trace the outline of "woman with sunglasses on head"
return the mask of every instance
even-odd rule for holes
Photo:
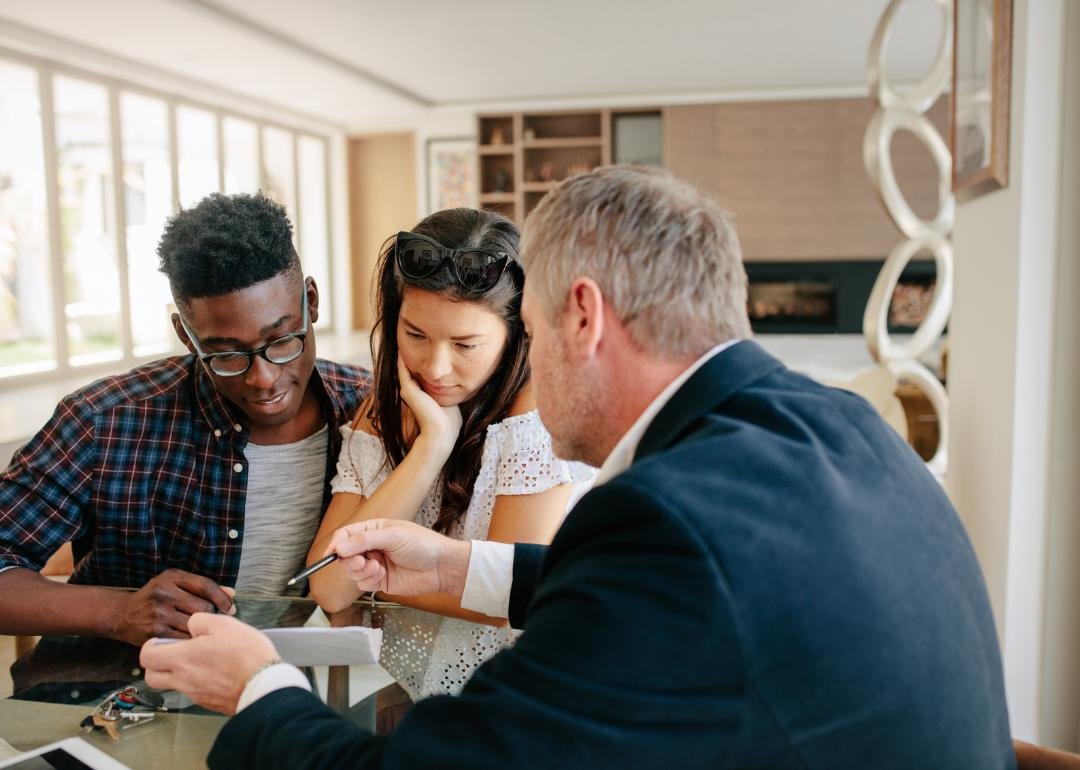
[[[588,466],[560,461],[552,454],[550,437],[538,417],[529,387],[528,344],[519,314],[524,276],[515,259],[520,238],[516,225],[498,214],[461,208],[437,212],[384,244],[376,270],[376,317],[372,338],[375,384],[351,426],[342,427],[343,441],[331,502],[309,553],[309,563],[323,557],[333,533],[342,526],[370,518],[396,518],[415,521],[457,539],[549,543],[566,512],[573,485],[591,482],[593,471]],[[512,640],[506,621],[463,610],[453,597],[436,594],[399,601],[446,617],[404,612],[387,612],[381,662],[414,700],[432,694],[458,692],[481,662]],[[354,602],[361,594],[336,563],[310,576],[311,594],[325,610],[334,611]]]

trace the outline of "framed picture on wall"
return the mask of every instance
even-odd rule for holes
[[[969,200],[1006,186],[1008,182],[1012,19],[1012,0],[954,0],[954,55],[952,143],[953,167],[953,191],[959,201]]]
[[[477,207],[476,160],[476,143],[473,137],[430,138],[426,145],[427,214],[443,209],[458,207]]]

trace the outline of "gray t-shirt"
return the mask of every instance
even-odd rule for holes
[[[248,443],[245,449],[249,475],[245,510],[243,539],[236,591],[240,593],[275,595],[302,593],[306,586],[306,580],[286,590],[286,582],[304,567],[307,554],[321,521],[328,432],[326,426],[311,436],[293,444],[266,446]]]

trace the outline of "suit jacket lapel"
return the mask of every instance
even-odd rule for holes
[[[635,453],[635,461],[649,454],[662,450],[677,438],[688,425],[739,390],[753,382],[781,368],[782,364],[751,340],[743,340],[710,359],[679,388],[656,416],[647,429]]]

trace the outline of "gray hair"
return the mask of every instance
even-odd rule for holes
[[[564,180],[543,198],[526,220],[520,255],[529,286],[552,321],[564,310],[573,279],[584,276],[592,278],[635,342],[654,355],[674,359],[700,355],[726,340],[751,336],[747,310],[747,279],[736,234],[725,212],[707,195],[663,170],[634,166],[609,166]]]

